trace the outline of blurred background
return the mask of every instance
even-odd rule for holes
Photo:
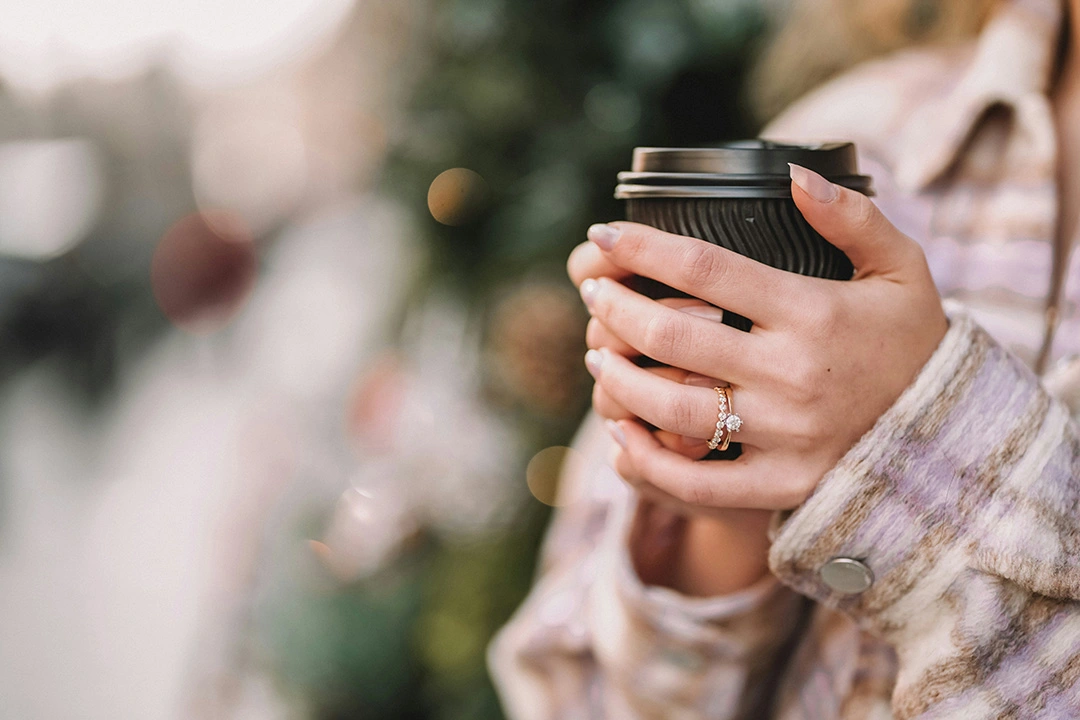
[[[591,222],[621,217],[612,186],[636,145],[694,145],[749,136],[794,97],[853,62],[935,34],[961,32],[978,21],[967,2],[809,0],[0,0],[0,718],[206,719],[501,718],[484,665],[485,644],[527,592],[565,449],[588,404],[589,382],[583,367],[585,313],[562,268]],[[902,14],[903,37],[873,32],[882,13]]]

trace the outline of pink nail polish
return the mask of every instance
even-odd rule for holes
[[[605,251],[609,251],[613,249],[621,234],[619,230],[611,225],[603,224],[594,224],[588,229],[587,234],[588,239]]]
[[[594,279],[589,278],[583,281],[580,287],[580,294],[586,306],[591,308],[599,289],[599,283]]]
[[[593,377],[598,379],[600,375],[603,362],[603,355],[599,350],[591,349],[585,354],[585,364],[588,370]]]
[[[706,441],[701,439],[687,436],[680,436],[680,444],[685,448],[698,448],[706,445]]]
[[[683,382],[686,385],[701,387],[712,388],[718,385],[718,381],[716,379],[695,373],[692,373],[687,375]]]
[[[793,182],[814,200],[820,203],[829,203],[836,199],[840,193],[838,187],[816,172],[795,164],[789,163],[790,175]]]
[[[712,321],[719,322],[723,322],[724,312],[721,308],[707,306],[690,306],[679,309],[683,312],[698,317]]]
[[[618,423],[612,420],[607,420],[606,425],[607,429],[612,437],[619,446],[625,449],[627,446],[627,441],[624,432]]]

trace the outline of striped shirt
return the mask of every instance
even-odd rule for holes
[[[803,99],[770,127],[767,136],[794,141],[849,139],[857,142],[865,170],[876,176],[879,205],[894,224],[922,244],[951,319],[949,333],[914,382],[799,507],[774,518],[769,577],[735,595],[701,599],[642,584],[632,568],[627,543],[643,504],[606,463],[611,443],[595,418],[587,419],[575,444],[588,460],[563,485],[573,503],[558,510],[547,535],[535,588],[489,649],[489,665],[509,717],[519,720],[558,718],[773,718],[784,720],[923,718],[1080,718],[1080,256],[1072,252],[1055,284],[1054,241],[1058,221],[1056,132],[1049,92],[1062,16],[1061,0],[1005,0],[979,38],[966,47],[909,51],[859,68]],[[832,591],[818,573],[833,558],[859,558],[875,575],[869,590],[849,596]]]

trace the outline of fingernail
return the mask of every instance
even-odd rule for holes
[[[603,355],[599,350],[591,349],[585,354],[585,364],[591,375],[595,378],[599,378],[603,362]]]
[[[691,306],[680,308],[682,312],[706,319],[711,321],[722,322],[724,315],[724,311],[720,308],[709,306]]]
[[[836,199],[840,193],[838,187],[816,172],[789,162],[790,176],[793,182],[814,200],[820,203],[829,203]]]
[[[606,420],[606,426],[611,436],[619,446],[625,449],[628,446],[624,432],[618,423],[612,420]]]
[[[680,436],[680,444],[685,448],[696,448],[706,444],[705,440],[687,436]]]
[[[692,373],[687,375],[684,380],[684,384],[699,387],[713,388],[719,384],[716,379],[698,374]]]
[[[605,251],[609,251],[613,249],[621,234],[619,230],[611,225],[603,224],[594,224],[588,229],[587,234],[588,239]]]
[[[580,287],[580,294],[586,306],[591,308],[599,289],[599,283],[594,279],[589,278],[583,281]]]

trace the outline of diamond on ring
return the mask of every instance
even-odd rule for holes
[[[719,447],[726,448],[734,425],[736,429],[741,426],[741,419],[729,412],[730,400],[729,390],[726,388],[714,387],[717,397],[718,408],[714,434],[708,444],[709,450],[715,450]]]
[[[742,421],[740,417],[736,414],[728,414],[724,421],[726,428],[729,432],[737,432],[741,429]]]

